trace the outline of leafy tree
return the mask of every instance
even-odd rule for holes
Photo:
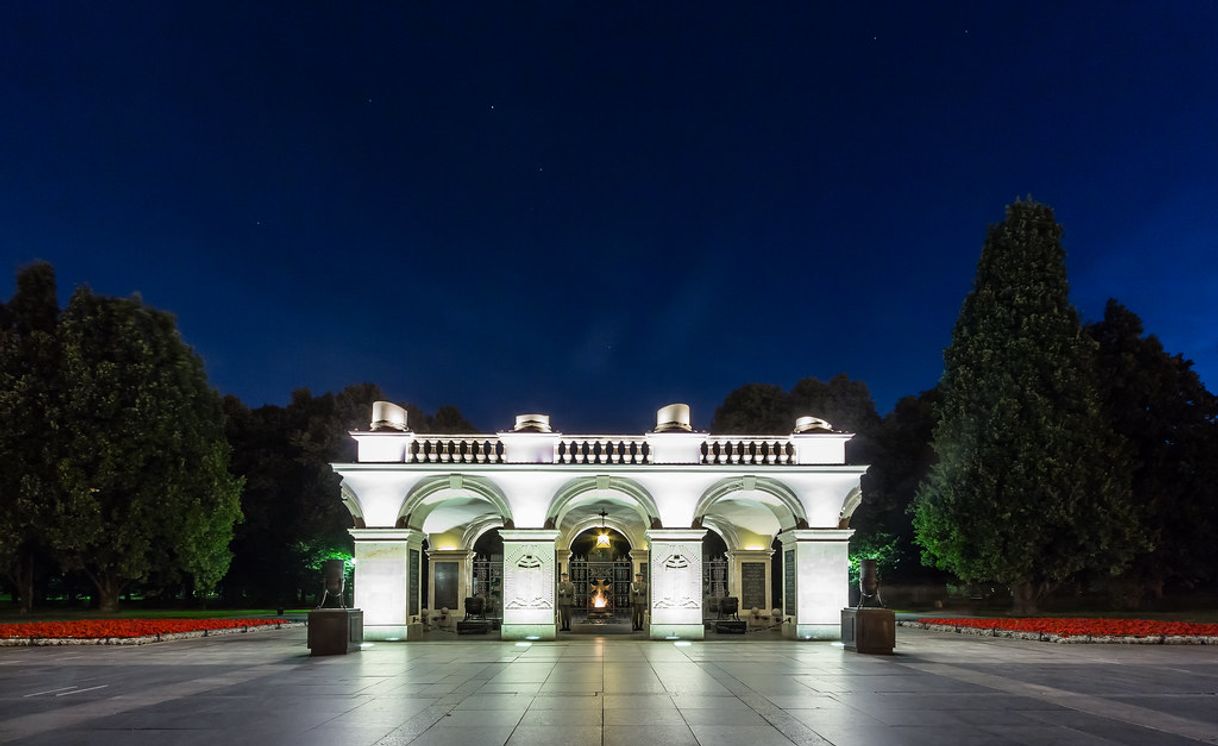
[[[340,479],[329,464],[356,460],[356,445],[348,432],[368,428],[372,402],[389,398],[374,384],[359,384],[338,392],[315,395],[306,390],[295,391],[287,407],[270,405],[250,410],[234,397],[225,399],[228,438],[234,449],[233,472],[246,478],[244,501],[246,521],[237,531],[233,569],[225,583],[225,595],[232,602],[304,603],[308,595],[316,590],[319,558],[350,554],[352,517],[339,499]],[[406,405],[409,424],[416,432],[448,431],[469,432],[476,431],[454,406],[441,408],[433,418],[413,405]]]
[[[726,434],[790,434],[794,425],[794,418],[791,414],[791,405],[788,394],[778,385],[753,383],[741,386],[730,392],[715,412],[711,427],[712,432]]]
[[[1018,201],[1007,208],[1005,220],[989,229],[972,290],[965,299],[946,357],[933,444],[937,462],[917,493],[915,530],[927,560],[967,581],[995,580],[1012,586],[1018,611],[1030,613],[1047,590],[1084,570],[1120,574],[1146,541],[1130,496],[1130,459],[1128,447],[1108,426],[1095,382],[1096,344],[1083,333],[1069,300],[1061,232],[1050,207],[1030,201]]]
[[[1117,432],[1133,445],[1136,459],[1132,485],[1134,499],[1141,508],[1154,545],[1153,549],[1137,556],[1127,576],[1132,593],[1125,601],[1137,604],[1144,591],[1161,598],[1166,582],[1188,585],[1214,580],[1218,565],[1218,545],[1214,538],[1218,530],[1218,398],[1207,391],[1188,359],[1167,353],[1155,335],[1144,336],[1141,318],[1115,300],[1108,301],[1103,320],[1086,328],[1089,335],[1099,343],[1099,380],[1105,407]]]
[[[33,601],[35,568],[47,549],[40,533],[55,503],[58,489],[56,474],[59,441],[58,434],[60,420],[57,414],[61,390],[60,349],[57,332],[59,312],[54,271],[48,263],[36,263],[18,272],[16,292],[7,305],[0,305],[0,461],[0,569],[17,590],[22,612],[29,612]]]
[[[826,382],[811,377],[802,379],[793,387],[789,397],[792,417],[810,414],[824,418],[837,429],[869,436],[880,423],[880,419],[869,391],[865,383],[851,379],[844,374],[838,374]]]
[[[814,378],[802,379],[788,392],[773,384],[747,384],[731,391],[715,412],[711,428],[715,433],[776,435],[791,434],[797,416],[812,415],[826,419],[835,429],[857,433],[856,438],[848,445],[847,458],[850,463],[866,462],[870,433],[879,425],[880,419],[866,384],[839,373],[827,382]]]
[[[233,523],[240,518],[241,481],[229,474],[220,397],[208,386],[201,359],[180,339],[172,316],[144,305],[140,299],[102,298],[83,288],[75,292],[60,321],[64,387],[59,424],[64,450],[58,466],[62,495],[46,533],[65,568],[83,570],[96,586],[102,611],[116,611],[120,593],[130,583],[157,574],[166,579],[186,573],[203,594],[227,571]]]
[[[864,499],[852,517],[849,525],[857,531],[851,542],[854,552],[863,552],[863,556],[882,560],[881,568],[886,579],[921,579],[935,571],[922,567],[914,538],[912,509],[918,485],[926,478],[935,459],[931,443],[935,421],[934,406],[938,399],[937,389],[931,389],[916,397],[908,396],[901,399],[871,434],[870,467],[862,479]],[[883,548],[883,556],[869,556],[876,547]]]
[[[446,405],[440,407],[427,423],[428,431],[439,434],[466,434],[476,432],[476,428],[467,420],[455,406]]]

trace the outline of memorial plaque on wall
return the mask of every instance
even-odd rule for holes
[[[420,611],[420,585],[421,563],[421,552],[418,550],[410,550],[409,555],[409,564],[408,587],[409,596],[408,611],[408,615],[417,615]]]
[[[765,589],[766,569],[766,562],[743,562],[741,566],[741,610],[756,608],[761,609],[766,607]]]
[[[459,593],[459,563],[448,561],[435,562],[434,578],[435,582],[435,609],[447,608],[451,611],[457,609],[459,605],[458,597]]]
[[[784,557],[784,613],[788,615],[796,615],[796,574],[795,551],[794,549],[785,550]]]

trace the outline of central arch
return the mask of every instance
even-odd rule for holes
[[[573,479],[562,486],[556,493],[549,505],[545,524],[546,528],[558,528],[566,515],[577,500],[591,492],[615,492],[631,498],[645,528],[661,528],[658,507],[654,499],[642,485],[630,479],[606,475],[596,475]]]
[[[647,549],[647,541],[644,533],[639,529],[638,525],[619,520],[615,517],[607,516],[603,519],[598,515],[589,515],[577,521],[569,522],[564,525],[556,542],[556,547],[561,550],[570,551],[575,540],[583,533],[589,530],[603,527],[612,529],[623,535],[629,543],[632,550]]]

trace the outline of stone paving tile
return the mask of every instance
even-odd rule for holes
[[[603,730],[603,746],[639,746],[644,743],[657,744],[664,746],[697,746],[698,742],[687,725],[649,725],[641,738],[639,728],[632,726],[616,726],[606,725]]]
[[[691,729],[700,746],[739,746],[744,743],[750,746],[790,746],[792,741],[772,727],[760,725],[750,726],[704,725],[690,725]]]
[[[681,712],[674,707],[666,709],[660,708],[653,709],[649,708],[633,710],[615,709],[605,709],[603,715],[604,726],[633,726],[644,727],[649,730],[651,726],[663,725],[667,726],[687,724],[685,718]]]
[[[519,724],[523,726],[563,726],[574,725],[589,726],[601,726],[603,722],[603,710],[599,708],[578,710],[538,709],[530,708],[524,715]]]
[[[600,746],[602,737],[600,724],[588,726],[584,725],[550,726],[546,725],[528,726],[524,725],[518,726],[508,742],[514,746]]]
[[[512,735],[515,726],[498,726],[494,727],[431,728],[416,739],[409,742],[414,746],[503,746]]]

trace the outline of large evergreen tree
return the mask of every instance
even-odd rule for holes
[[[46,528],[50,543],[66,568],[83,570],[96,586],[102,611],[115,611],[121,591],[130,583],[156,576],[162,584],[183,576],[205,594],[228,569],[233,523],[240,518],[240,479],[230,475],[220,398],[208,385],[201,360],[180,340],[173,317],[144,305],[139,299],[103,298],[82,287],[73,296],[58,325],[63,354],[63,394],[58,414],[63,451],[58,470],[62,493],[55,518]]]
[[[1031,201],[1018,201],[1007,208],[1005,220],[990,228],[972,289],[963,304],[945,360],[934,445],[937,462],[917,495],[915,529],[926,560],[966,581],[994,580],[1011,585],[1018,611],[1030,612],[1045,591],[1085,570],[1117,574],[1145,543],[1140,517],[1130,501],[1130,449],[1105,420],[1095,380],[1095,343],[1083,333],[1069,298],[1061,230],[1048,206]]]
[[[1113,586],[1124,591],[1119,599],[1132,605],[1139,602],[1144,592],[1160,598],[1168,582],[1186,586],[1214,580],[1218,573],[1218,544],[1213,537],[1218,530],[1218,399],[1206,389],[1189,360],[1167,353],[1156,336],[1144,334],[1141,318],[1115,300],[1108,301],[1103,320],[1086,328],[1099,345],[1099,381],[1106,409],[1116,430],[1133,445],[1136,461],[1133,476],[1133,499],[1142,508],[1154,548],[1138,556],[1121,584]]]

